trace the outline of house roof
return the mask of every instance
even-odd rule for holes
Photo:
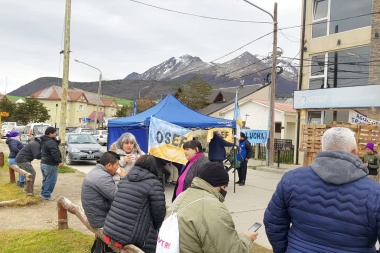
[[[106,114],[103,112],[98,111],[97,114],[97,119],[99,119],[104,118],[102,117]],[[88,118],[91,118],[91,120],[95,120],[96,111],[93,111],[89,116]]]
[[[284,103],[276,102],[274,104],[275,109],[279,111],[281,111],[287,113],[294,113],[297,111],[293,108],[293,104],[288,103]],[[269,107],[269,102],[265,100],[254,100],[252,101],[263,105],[267,107]]]
[[[112,104],[115,100],[116,99],[108,98],[100,98],[99,99],[98,94],[84,91],[80,89],[74,88],[69,88],[67,92],[68,94],[68,101],[78,101],[81,96],[85,97],[87,103],[95,105],[99,103],[100,106],[108,106]],[[61,100],[63,91],[62,87],[56,86],[51,86],[34,93],[30,96],[37,99],[52,100]]]
[[[226,87],[228,88],[217,89],[213,89],[212,93],[211,93],[209,102],[211,103],[211,104],[204,108],[198,111],[199,112],[206,115],[209,115],[233,104],[234,102],[236,90],[237,87]],[[239,87],[238,92],[238,101],[257,91],[265,87],[260,84],[255,84],[253,85],[248,85],[241,87]],[[223,96],[223,100],[219,99],[218,98],[219,94]],[[215,96],[212,100],[211,96],[213,95]]]

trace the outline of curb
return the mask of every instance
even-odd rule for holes
[[[275,173],[280,174],[284,174],[292,169],[278,168],[273,168],[262,166],[257,166],[256,165],[255,170],[259,171]]]

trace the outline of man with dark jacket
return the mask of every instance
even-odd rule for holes
[[[32,174],[33,176],[32,187],[33,189],[36,173],[36,172],[31,163],[34,159],[41,159],[42,155],[41,150],[41,143],[40,145],[41,140],[39,137],[35,137],[18,152],[15,159],[16,164],[22,169]],[[24,185],[24,190],[26,193],[26,185]]]
[[[117,154],[109,150],[102,155],[99,162],[86,176],[83,182],[81,194],[81,200],[84,211],[91,227],[95,228],[103,228],[105,220],[117,191],[117,186],[112,178],[116,173],[122,177],[126,175],[125,169],[119,168],[119,158]],[[108,248],[107,244],[100,239],[96,237],[91,253],[102,253],[101,249],[105,247]],[[111,248],[111,252],[113,252]]]
[[[55,200],[51,195],[55,187],[58,175],[58,166],[62,167],[63,165],[61,153],[58,146],[60,142],[56,137],[56,128],[52,127],[48,127],[45,131],[45,135],[41,137],[41,150],[42,154],[41,163],[41,170],[43,177],[42,187],[41,192],[41,198],[45,200]]]
[[[239,147],[239,151],[237,154],[237,160],[240,161],[240,168],[238,168],[238,175],[239,179],[236,183],[240,186],[244,186],[245,184],[247,172],[247,165],[248,161],[252,156],[252,146],[248,140],[246,140],[246,136],[242,131],[240,134]]]
[[[210,161],[213,162],[218,162],[222,164],[223,164],[223,162],[226,158],[226,152],[225,147],[230,147],[234,146],[234,144],[226,141],[223,138],[220,131],[214,131],[213,136],[209,144],[209,152],[208,156]]]
[[[310,166],[299,168],[286,173],[282,178],[264,214],[264,221],[266,233],[275,253],[286,252],[290,253],[301,252],[330,252],[341,253],[346,252],[365,253],[375,253],[376,241],[380,239],[380,185],[376,182],[367,177],[368,170],[357,155],[357,146],[354,134],[350,129],[341,127],[333,127],[324,132],[322,139],[322,152],[318,153]]]

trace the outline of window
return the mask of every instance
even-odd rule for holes
[[[324,111],[324,124],[330,124],[334,122],[332,121],[343,122],[348,122],[349,120],[349,110],[338,110],[332,111],[334,110]]]
[[[83,105],[79,105],[79,110],[82,111],[84,110],[84,106]]]
[[[357,86],[368,85],[370,60],[370,46],[364,46],[332,52],[325,55],[321,55],[313,56],[311,62],[310,72],[309,89],[315,89],[328,88]],[[324,58],[326,59],[327,63],[324,63]]]
[[[308,124],[322,124],[322,116],[321,118],[322,112],[320,111],[312,111],[308,112]]]
[[[328,35],[364,27],[372,25],[371,24],[372,0],[314,0],[313,13],[312,34],[312,38],[316,38]]]
[[[282,126],[281,128],[281,122],[275,122],[275,133],[281,133]]]

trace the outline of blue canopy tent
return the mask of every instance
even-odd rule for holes
[[[147,152],[147,140],[148,134],[147,134],[150,122],[150,118],[153,117],[166,121],[185,128],[236,128],[236,121],[212,117],[199,113],[187,107],[175,98],[173,95],[169,94],[155,106],[137,115],[121,118],[113,119],[108,121],[108,143],[111,144],[119,138],[122,133],[129,132],[134,134],[140,146],[144,152]]]

